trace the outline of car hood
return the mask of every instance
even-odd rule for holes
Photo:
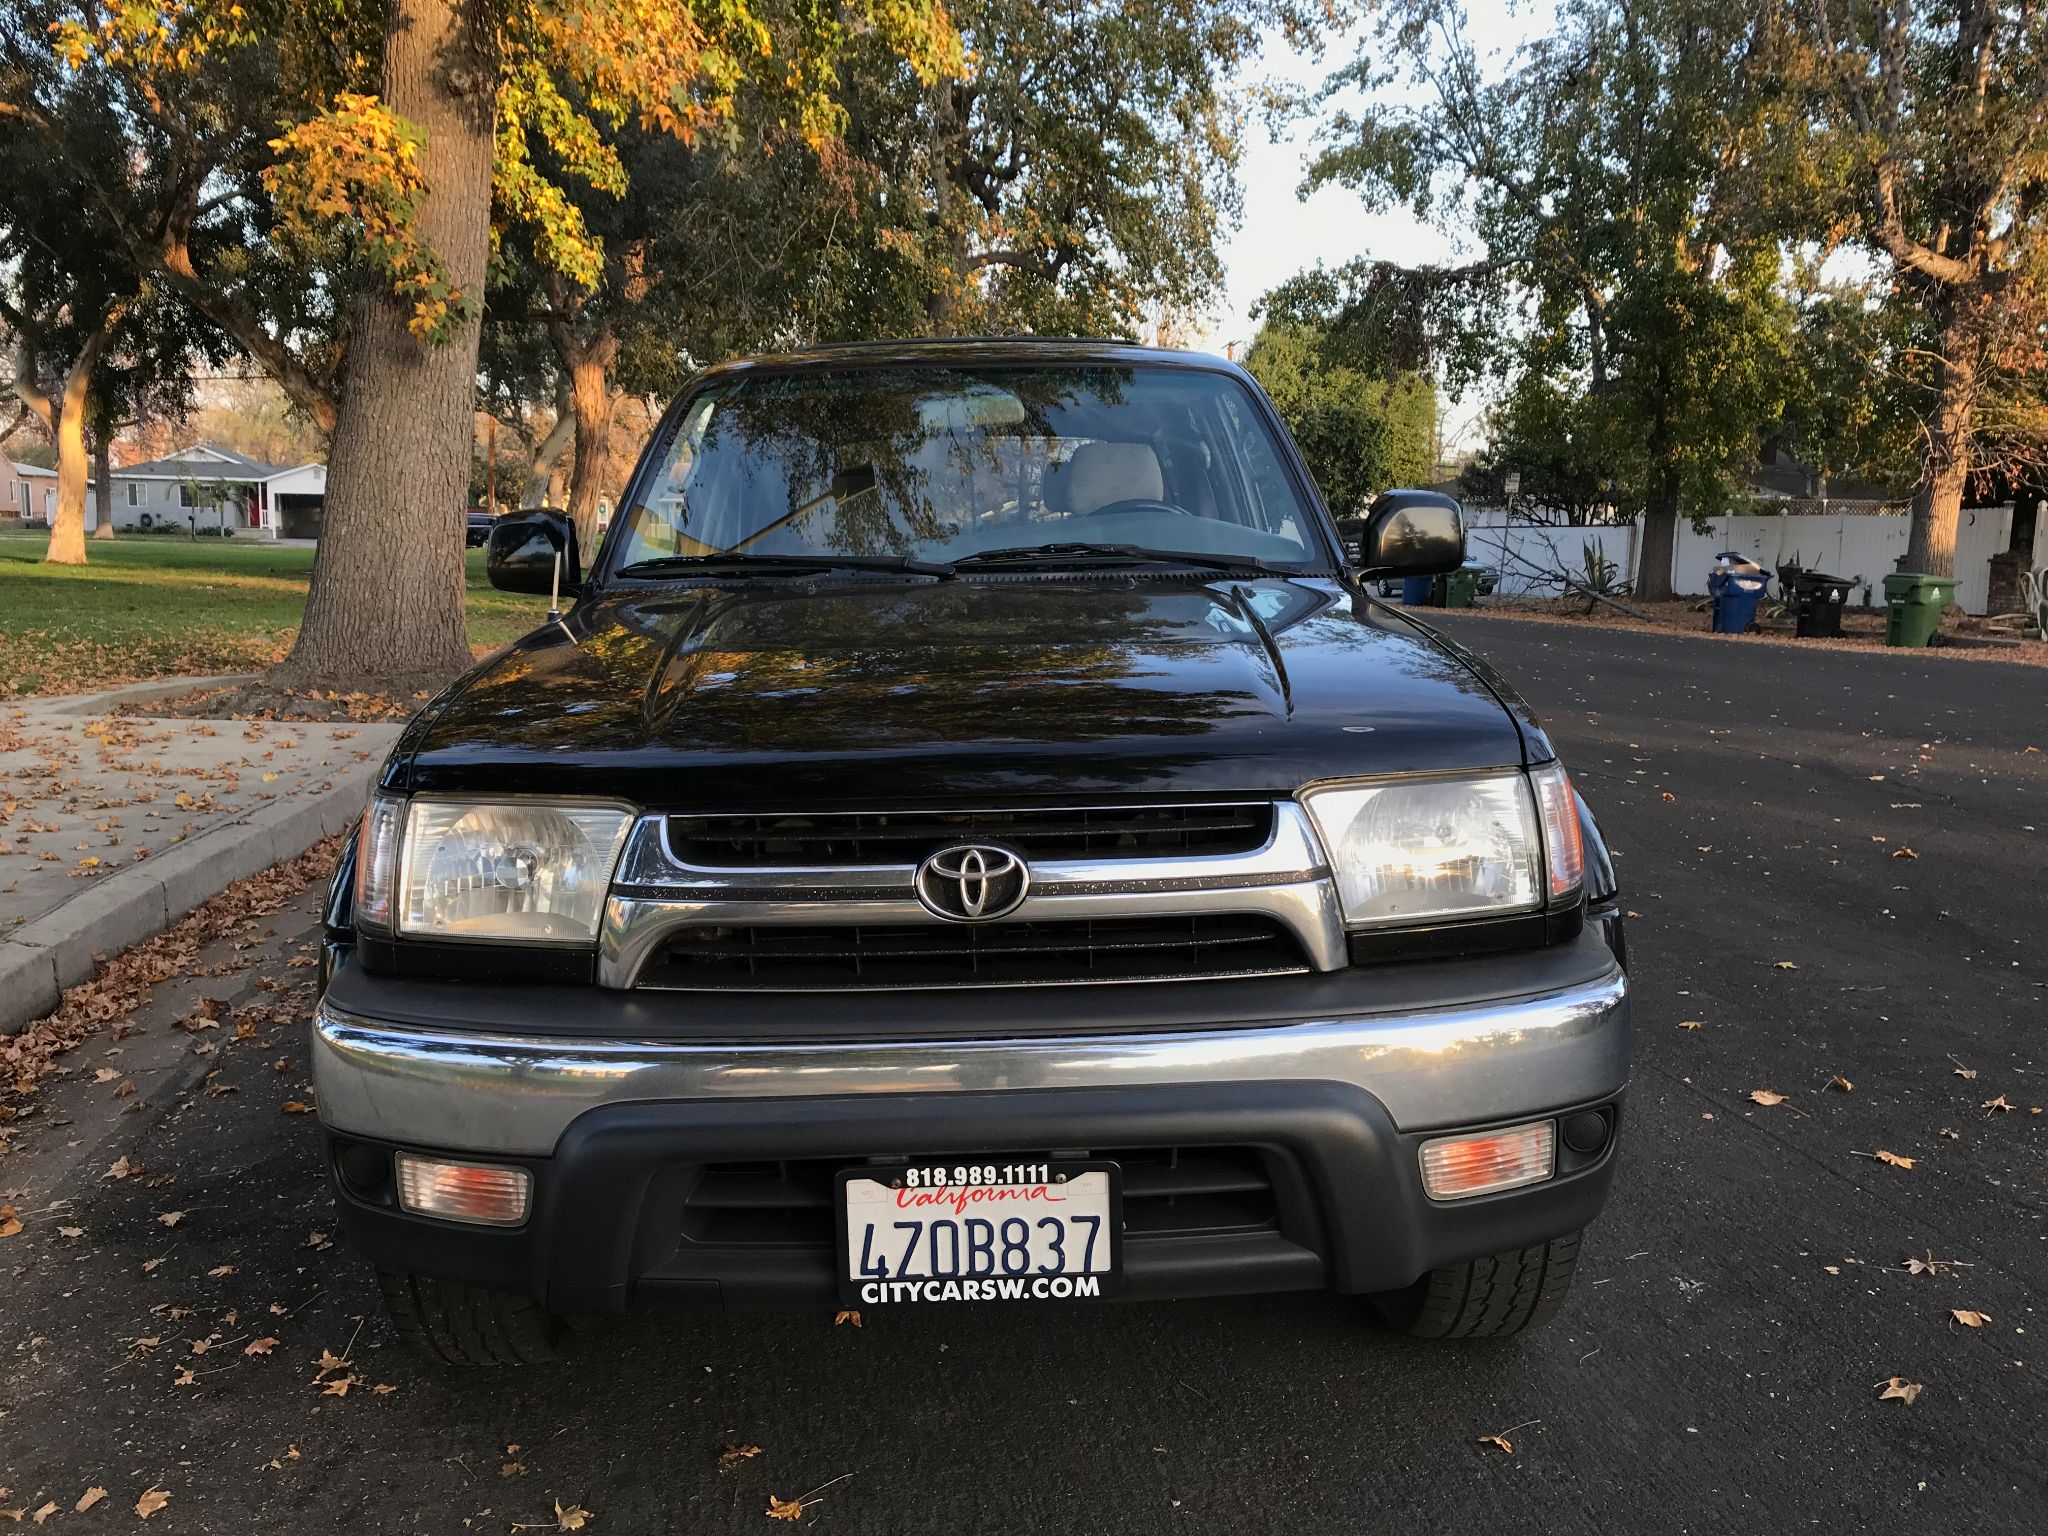
[[[1310,781],[1347,775],[1508,767],[1525,761],[1524,728],[1497,679],[1455,647],[1329,579],[1111,578],[1096,575],[926,582],[860,578],[616,589],[587,598],[571,613],[487,660],[421,713],[393,752],[386,784],[403,790],[602,794],[661,809],[988,802],[1041,796],[1291,792]]]

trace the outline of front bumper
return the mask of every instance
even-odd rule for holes
[[[1347,1292],[1396,1289],[1441,1264],[1529,1245],[1582,1227],[1598,1213],[1612,1176],[1614,1136],[1594,1155],[1561,1154],[1558,1175],[1540,1185],[1456,1203],[1432,1203],[1420,1188],[1419,1144],[1432,1136],[1599,1108],[1615,1130],[1628,1064],[1627,980],[1592,932],[1578,942],[1581,980],[1538,992],[1517,989],[1522,956],[1467,961],[1494,976],[1499,996],[1446,1007],[1374,1012],[1372,971],[1352,972],[1357,1008],[1335,1017],[1221,1021],[1205,1028],[1004,1038],[749,1042],[571,1037],[495,1031],[483,1015],[466,1028],[383,1022],[323,1001],[314,1021],[313,1061],[320,1111],[334,1153],[404,1147],[521,1165],[534,1172],[534,1210],[523,1227],[497,1231],[403,1215],[375,1185],[336,1177],[346,1228],[377,1263],[530,1294],[565,1312],[609,1311],[646,1299],[731,1306],[828,1304],[835,1293],[829,1212],[818,1208],[832,1168],[854,1161],[1012,1152],[1123,1156],[1146,1173],[1126,1189],[1128,1294],[1187,1295],[1328,1287]]]

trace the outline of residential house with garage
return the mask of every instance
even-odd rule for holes
[[[160,528],[215,530],[262,538],[317,538],[324,506],[327,467],[316,463],[294,466],[266,464],[228,449],[198,443],[158,459],[114,469],[111,474],[113,526],[120,530]],[[87,529],[92,532],[97,522],[96,497],[89,495],[86,508]]]

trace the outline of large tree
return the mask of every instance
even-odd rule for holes
[[[1431,476],[1436,400],[1434,388],[1421,376],[1376,377],[1332,356],[1319,332],[1283,322],[1269,322],[1261,329],[1246,354],[1245,365],[1269,395],[1299,447],[1326,502],[1337,517],[1356,513],[1370,495],[1396,485],[1418,484]]]
[[[106,204],[126,208],[129,245],[260,362],[332,437],[328,512],[304,626],[273,684],[405,688],[442,680],[467,662],[461,547],[480,316],[494,202],[541,232],[541,260],[589,283],[603,254],[558,177],[601,182],[622,176],[606,132],[626,123],[687,139],[719,128],[746,81],[774,81],[797,133],[822,142],[840,126],[833,61],[852,30],[871,32],[929,77],[953,60],[952,37],[936,0],[865,0],[843,8],[754,0],[387,0],[383,7],[335,7],[327,0],[184,0],[180,5],[104,8],[95,0],[27,0],[58,52],[58,66],[7,92],[7,111],[41,129]],[[52,127],[51,99],[83,80],[106,84],[134,129],[125,160],[90,161]]]
[[[1807,112],[1788,124],[1792,157],[1811,169],[1821,205],[1837,222],[1816,228],[1817,239],[1847,234],[1891,266],[1897,295],[1918,310],[1918,344],[1899,371],[1914,392],[1922,442],[1905,569],[1929,574],[1952,575],[1957,518],[1971,471],[2006,457],[2032,457],[2048,439],[2048,150],[2048,10],[2032,0],[1898,0],[1882,6],[1851,0],[1781,0],[1783,50],[1776,60],[1786,79],[1801,87]]]
[[[1031,331],[1040,333],[1130,334],[1150,315],[1197,315],[1221,286],[1220,242],[1238,213],[1238,124],[1243,105],[1233,94],[1233,78],[1256,54],[1262,27],[1280,25],[1302,34],[1310,7],[1287,0],[1188,0],[1169,6],[1118,0],[958,0],[949,7],[966,47],[959,73],[924,85],[866,45],[850,68],[848,149],[872,179],[860,219],[833,233],[844,266],[816,320],[826,335]]]
[[[1356,60],[1333,79],[1325,100],[1337,104],[1362,91],[1364,104],[1331,111],[1310,180],[1351,186],[1374,208],[1404,207],[1477,239],[1471,261],[1437,269],[1366,257],[1337,272],[1309,273],[1273,296],[1274,313],[1328,325],[1333,339],[1398,364],[1433,358],[1453,385],[1491,375],[1525,404],[1553,407],[1522,412],[1524,435],[1548,421],[1576,440],[1537,445],[1543,458],[1600,462],[1606,498],[1644,514],[1639,593],[1668,596],[1677,516],[1715,510],[1753,454],[1759,428],[1776,417],[1789,319],[1777,290],[1777,243],[1750,219],[1762,170],[1752,154],[1777,97],[1758,56],[1758,25],[1739,8],[1696,0],[1563,0],[1554,27],[1497,70],[1478,54],[1457,0],[1376,0],[1377,23]]]

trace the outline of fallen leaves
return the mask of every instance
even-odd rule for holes
[[[117,1181],[124,1180],[143,1171],[142,1165],[132,1162],[124,1153],[101,1177]]]
[[[1979,1329],[1991,1320],[1990,1315],[1977,1311],[1968,1309],[1952,1308],[1951,1315],[1955,1322],[1972,1329]]]
[[[277,1338],[267,1336],[250,1341],[245,1347],[243,1353],[245,1357],[255,1357],[268,1356],[279,1342]]]
[[[1830,1078],[1824,1088],[1846,1094],[1853,1091],[1853,1083],[1844,1077],[1837,1075]]]
[[[1917,860],[1919,856],[1916,851],[1909,847],[1903,846],[1892,851],[1890,857],[1894,859],[1902,859]]]
[[[108,1489],[96,1485],[89,1488],[74,1505],[74,1512],[81,1513],[88,1511],[108,1496]]]
[[[312,1106],[300,1100],[289,1100],[282,1105],[284,1114],[309,1114],[314,1112]]]
[[[1985,1103],[1981,1106],[1985,1111],[1992,1113],[2005,1113],[2012,1112],[2016,1107],[2007,1100],[2003,1094]]]
[[[183,1210],[173,1210],[160,1213],[156,1218],[159,1224],[167,1228],[173,1228],[179,1225],[185,1218],[188,1213]]]
[[[47,1502],[34,1512],[31,1518],[34,1524],[40,1528],[50,1517],[58,1512],[58,1505],[52,1500]]]
[[[167,1491],[156,1487],[150,1487],[138,1499],[134,1509],[135,1514],[142,1519],[147,1519],[164,1509],[170,1501],[171,1496]]]
[[[1878,1161],[1897,1168],[1909,1170],[1915,1166],[1915,1159],[1892,1153],[1886,1150],[1878,1149],[1871,1155]]]
[[[574,1532],[584,1529],[591,1517],[590,1512],[576,1505],[565,1506],[557,1499],[553,1504],[559,1531]]]
[[[1766,1107],[1771,1107],[1785,1103],[1789,1095],[1763,1089],[1758,1089],[1751,1092],[1748,1096],[1753,1102]]]
[[[13,1205],[0,1206],[0,1238],[9,1238],[20,1234],[23,1230],[23,1225],[19,1218]]]
[[[1680,1021],[1677,1027],[1684,1030],[1697,1031],[1703,1027],[1703,1021],[1695,1019]]]
[[[1774,963],[1773,968],[1782,971],[1795,971],[1800,968],[1796,963],[1788,960],[1781,960]]]
[[[787,1500],[779,1499],[770,1494],[766,1513],[769,1518],[791,1522],[800,1521],[803,1515],[804,1505],[798,1500]]]
[[[762,1447],[752,1444],[736,1444],[725,1448],[721,1453],[719,1458],[721,1470],[729,1470],[752,1458],[762,1454]]]
[[[862,1314],[856,1309],[843,1309],[836,1312],[833,1321],[835,1327],[844,1324],[850,1324],[857,1329],[863,1327]]]
[[[1898,1400],[1910,1405],[1914,1402],[1923,1390],[1925,1384],[1916,1382],[1909,1382],[1896,1375],[1874,1385],[1884,1388],[1879,1395],[1879,1401]]]

